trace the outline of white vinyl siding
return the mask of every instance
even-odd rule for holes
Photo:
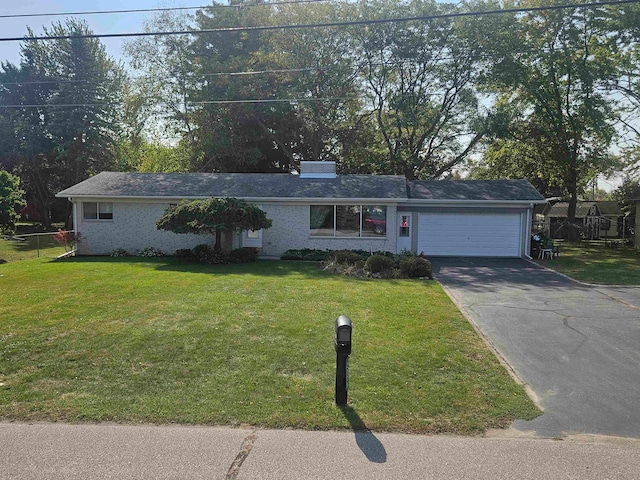
[[[421,213],[419,217],[418,234],[418,253],[423,251],[426,255],[443,256],[513,257],[520,257],[522,253],[522,225],[520,213],[477,214],[473,213]]]

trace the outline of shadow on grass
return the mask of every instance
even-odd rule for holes
[[[374,280],[367,278],[358,278],[342,276],[323,271],[318,262],[267,260],[259,260],[254,263],[218,265],[201,264],[192,260],[173,257],[141,257],[131,256],[121,257],[99,256],[78,256],[63,260],[66,262],[84,264],[96,264],[100,263],[117,264],[154,264],[152,268],[158,271],[176,272],[212,275],[224,275],[228,274],[241,275],[248,275],[281,277],[295,275],[301,275],[311,278],[330,277],[350,279],[348,281],[369,282]],[[389,282],[396,282],[396,280],[385,280]]]
[[[387,454],[383,445],[375,435],[366,426],[364,422],[353,408],[349,406],[343,406],[339,407],[343,414],[348,421],[355,434],[356,443],[361,450],[370,462],[377,463],[386,463],[387,459]]]

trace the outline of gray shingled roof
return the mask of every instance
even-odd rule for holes
[[[335,178],[308,179],[289,174],[217,173],[139,173],[103,172],[58,193],[59,197],[89,196],[102,197],[159,197],[182,198],[210,197],[265,198],[317,198],[346,199],[350,198],[375,199],[406,199],[406,183],[402,176],[340,175]]]
[[[420,200],[499,201],[544,201],[544,197],[526,180],[416,180],[407,182],[407,186],[409,199]]]
[[[57,197],[122,197],[139,198],[144,197],[189,198],[219,197],[293,199],[319,198],[334,199],[376,199],[429,201],[434,200],[474,201],[514,201],[539,202],[545,200],[527,180],[479,180],[443,181],[437,180],[407,181],[401,176],[369,175],[339,175],[335,178],[303,178],[289,174],[230,173],[143,173],[103,172],[58,193]]]
[[[583,218],[587,216],[590,208],[594,205],[597,205],[600,211],[601,215],[623,215],[617,202],[605,201],[602,202],[598,201],[578,201],[576,207],[576,212],[575,214],[576,218]],[[569,202],[558,202],[551,207],[546,214],[547,217],[567,218],[568,214],[568,210]]]

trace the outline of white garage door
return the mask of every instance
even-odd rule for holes
[[[519,213],[488,214],[463,214],[421,213],[419,218],[418,233],[418,252],[423,252],[428,255],[455,256],[520,257],[522,240],[521,233],[521,217]]]

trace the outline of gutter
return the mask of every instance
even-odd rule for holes
[[[311,202],[322,203],[359,203],[402,203],[406,201],[404,198],[362,198],[340,197],[239,197],[233,197],[250,202],[271,202],[294,203],[307,203]],[[151,200],[168,202],[171,201],[208,199],[214,196],[133,196],[111,195],[83,195],[55,194],[56,198],[66,198],[70,201],[81,200],[107,199],[112,200]],[[224,196],[214,197],[217,198],[224,198]]]
[[[536,204],[547,204],[546,200],[457,200],[453,199],[449,200],[443,199],[408,199],[402,202],[402,203],[415,206],[422,205],[436,206],[439,205],[448,205],[452,204],[464,206],[465,205],[503,205],[505,204],[531,207]]]
[[[394,203],[411,206],[448,206],[452,205],[463,206],[509,205],[518,206],[531,206],[535,204],[545,204],[546,200],[427,200],[421,200],[401,198],[332,197],[240,197],[236,198],[252,202],[264,202],[303,203],[314,202],[321,203],[325,202],[366,203]],[[134,196],[112,195],[81,195],[55,194],[56,198],[66,198],[70,201],[77,199],[85,200],[100,199],[125,200],[147,200],[166,201],[195,200],[212,198],[212,196]]]

